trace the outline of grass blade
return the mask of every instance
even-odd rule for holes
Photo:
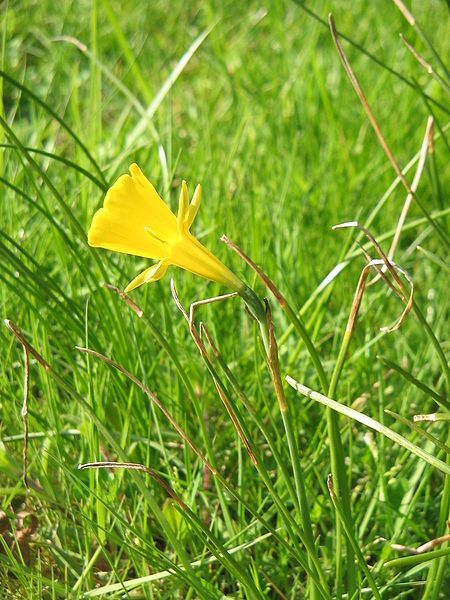
[[[435,457],[422,449],[408,440],[372,418],[310,389],[287,375],[286,380],[294,389],[302,394],[347,417],[353,419],[385,436],[406,449],[440,471],[447,475],[450,475],[450,465]]]

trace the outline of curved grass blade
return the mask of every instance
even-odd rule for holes
[[[70,250],[75,262],[82,268],[82,263],[80,259],[79,253],[73,241],[62,226],[47,209],[34,200],[22,190],[7,180],[0,176],[0,182],[2,183],[26,200],[43,215],[62,237],[65,243]],[[81,268],[80,272],[88,285],[90,284],[83,269]]]
[[[417,246],[417,251],[421,253],[432,262],[438,266],[447,273],[450,274],[450,267],[440,258],[435,254],[426,249],[421,246]]]
[[[386,366],[396,371],[403,377],[412,384],[435,400],[436,403],[443,408],[448,411],[450,411],[450,404],[442,396],[425,384],[416,378],[409,372],[404,369],[395,363],[381,356],[376,357]]]
[[[422,554],[398,558],[386,562],[383,566],[387,568],[391,568],[399,570],[416,566],[427,562],[433,560],[447,556],[450,554],[450,547],[441,549]]]
[[[20,140],[9,126],[5,119],[0,114],[0,124],[4,129],[6,134],[15,145],[19,151],[30,165],[34,171],[36,171],[50,190],[64,213],[72,223],[82,243],[86,246],[88,246],[87,236],[83,228],[73,212],[55,186],[47,174],[32,157],[27,151]],[[93,251],[94,259],[102,274],[106,279],[106,271],[103,263],[98,253]],[[97,285],[97,281],[91,270],[87,271],[81,267],[82,274],[88,284],[90,279]],[[78,253],[74,251],[75,260],[80,264]],[[69,247],[73,248],[72,243]]]
[[[108,189],[106,185],[98,179],[87,170],[80,166],[76,163],[59,155],[43,150],[35,148],[24,146],[24,149],[29,152],[45,156],[54,160],[62,163],[69,167],[70,167],[77,171],[84,176],[89,179],[98,187],[105,193]],[[1,143],[0,148],[18,149],[14,144]]]
[[[101,169],[89,151],[86,146],[70,127],[66,123],[50,106],[35,94],[31,90],[1,69],[0,70],[0,76],[18,89],[37,103],[53,117],[67,132],[79,146],[100,176],[105,187],[109,187],[109,185],[105,178]]]
[[[415,431],[420,435],[432,442],[434,445],[448,454],[450,454],[450,448],[434,436],[427,431],[421,428],[414,422],[409,421],[408,419],[390,410],[385,409],[385,413]]]
[[[411,88],[416,88],[414,82],[410,80],[399,72],[382,61],[348,36],[338,31],[339,36],[360,52],[366,56],[372,61]],[[328,24],[326,20],[321,18],[320,16],[311,9],[306,6],[304,1],[300,0],[293,0],[295,4],[315,20],[323,26],[328,28]],[[450,114],[450,109],[433,98],[428,95],[424,94],[428,100],[447,114]]]
[[[357,421],[370,428],[380,433],[408,450],[412,453],[447,475],[450,475],[450,465],[435,457],[414,444],[408,440],[372,418],[351,408],[310,389],[287,375],[286,380],[295,390],[308,397],[342,414],[347,417]]]

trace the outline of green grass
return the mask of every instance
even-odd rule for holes
[[[448,419],[412,424],[412,415],[438,412],[446,418],[449,406],[445,359],[448,353],[447,250],[442,239],[448,232],[448,74],[441,58],[449,54],[448,9],[444,0],[409,5],[420,27],[411,28],[392,2],[305,2],[319,20],[295,2],[129,2],[106,0],[49,2],[4,2],[1,15],[0,142],[0,315],[18,326],[29,344],[28,447],[28,490],[22,480],[24,365],[23,346],[7,327],[0,328],[0,598],[324,598],[446,598],[448,545],[437,545],[431,554],[406,555],[390,545],[416,547],[445,534],[450,502]],[[221,354],[208,364],[201,358],[170,292],[169,277],[131,293],[145,314],[141,318],[101,282],[123,288],[148,262],[87,247],[86,232],[107,188],[133,162],[137,162],[174,210],[182,178],[203,185],[203,199],[194,233],[261,297],[268,293],[252,270],[218,238],[223,234],[238,244],[271,278],[304,325],[319,357],[312,361],[299,324],[269,296],[279,352],[281,380],[288,376],[313,391],[304,396],[285,384],[287,411],[280,411],[257,328],[239,298],[198,308],[196,323],[203,321]],[[399,316],[403,304],[382,281],[366,290],[347,353],[344,332],[364,258],[356,240],[376,255],[357,230],[331,231],[333,224],[356,220],[367,226],[387,253],[406,194],[387,159],[341,65],[326,22],[332,10],[343,46],[396,160],[412,182],[429,113],[435,118],[433,151],[428,156],[417,194],[433,225],[413,199],[395,258],[415,282],[415,306],[399,330],[389,334],[379,332]],[[228,291],[174,268],[170,270],[183,305]],[[148,471],[121,469],[78,470],[78,464],[97,461],[143,464]],[[429,75],[401,42],[400,32],[436,70]],[[113,360],[117,368],[76,349],[88,347]],[[219,386],[242,433],[240,438],[214,385]],[[334,478],[336,497],[327,490],[327,477],[333,468]],[[171,415],[172,425],[154,402],[153,392]],[[326,287],[322,280],[339,265],[336,275]]]

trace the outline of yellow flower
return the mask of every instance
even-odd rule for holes
[[[161,198],[137,165],[133,164],[129,168],[131,175],[122,175],[107,192],[103,206],[94,216],[88,235],[88,245],[133,255],[160,261],[145,270],[129,283],[124,292],[128,292],[145,283],[149,283],[161,279],[170,265],[175,265],[200,276],[222,284],[238,292],[244,290],[245,284],[237,277],[190,233],[190,228],[198,211],[201,199],[201,188],[198,184],[190,203],[186,182],[183,180],[180,194],[178,216],[173,213]]]

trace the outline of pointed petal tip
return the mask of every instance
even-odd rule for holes
[[[143,271],[128,284],[124,291],[125,295],[126,294],[140,286],[146,283],[152,283],[162,278],[166,272],[170,264],[168,260],[164,259],[148,268]]]
[[[188,228],[190,228],[198,212],[200,205],[202,197],[202,189],[200,184],[197,184],[196,188],[193,195],[191,203],[190,202],[186,223]]]
[[[145,271],[144,271],[135,278],[125,287],[124,292],[126,294],[130,293],[132,291],[145,283]]]
[[[197,184],[194,194],[193,199],[198,199],[197,201],[200,203],[203,193],[203,189],[201,183]]]
[[[202,187],[200,183],[198,183],[195,189],[193,196],[192,203],[198,196],[198,201],[199,203],[202,195]]]
[[[178,215],[177,219],[178,223],[178,228],[181,234],[185,231],[185,224],[188,216],[189,210],[189,197],[188,188],[185,180],[182,180],[181,188],[180,192],[179,201]]]

